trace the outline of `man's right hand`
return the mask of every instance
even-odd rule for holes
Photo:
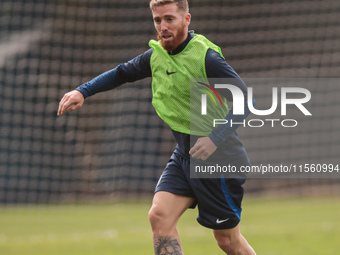
[[[59,106],[57,114],[59,116],[63,114],[66,110],[69,112],[73,111],[79,108],[83,105],[84,101],[85,100],[83,94],[76,90],[74,90],[65,94],[61,100],[59,104]]]

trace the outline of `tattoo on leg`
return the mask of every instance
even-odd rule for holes
[[[173,238],[170,236],[161,236],[154,239],[154,243],[155,255],[182,255],[182,249],[180,244],[177,239]]]

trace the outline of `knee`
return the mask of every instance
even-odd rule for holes
[[[153,226],[160,224],[163,221],[165,217],[164,212],[158,208],[158,207],[152,206],[148,214],[149,221],[152,227]]]
[[[221,235],[215,234],[215,238],[219,247],[229,255],[241,255],[246,254],[240,241],[238,237],[232,236],[232,237],[228,235]]]
[[[234,249],[232,241],[230,237],[231,236],[215,235],[215,238],[219,247],[224,251],[229,251],[231,253]]]
[[[149,221],[153,232],[161,233],[168,232],[171,227],[172,227],[171,220],[167,214],[163,209],[156,206],[152,206],[148,214]]]

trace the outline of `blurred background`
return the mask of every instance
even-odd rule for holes
[[[148,41],[156,37],[147,0],[44,0],[38,1],[0,0],[0,201],[1,205],[18,204],[73,204],[96,201],[111,202],[125,202],[131,199],[150,202],[156,182],[176,145],[170,130],[157,116],[151,104],[151,79],[123,85],[115,90],[102,93],[86,99],[84,106],[79,110],[60,117],[56,116],[59,100],[68,91],[123,62],[130,60],[148,49]],[[193,0],[189,2],[192,21],[189,28],[206,37],[221,47],[226,60],[245,80],[256,78],[321,78],[325,81],[306,88],[312,92],[312,100],[308,105],[314,115],[313,123],[303,120],[304,128],[284,132],[280,129],[262,129],[240,128],[239,132],[253,164],[271,163],[276,165],[295,163],[339,163],[340,140],[339,135],[340,121],[339,104],[340,88],[335,78],[340,78],[340,0],[303,1],[299,0],[241,0],[235,1],[209,0]],[[315,178],[309,179],[284,178],[280,179],[249,179],[245,185],[246,195],[250,198],[289,196],[298,199],[308,195],[317,197],[315,204],[323,203],[319,195],[330,195],[338,199],[340,179]],[[254,90],[257,102],[271,101],[271,88],[258,86]],[[7,240],[5,233],[0,241]]]

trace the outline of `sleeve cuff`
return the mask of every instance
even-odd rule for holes
[[[75,89],[75,90],[79,91],[84,97],[84,99],[90,96],[91,95],[86,89],[81,87],[82,86],[80,86]]]
[[[218,136],[213,133],[215,132],[212,132],[208,137],[211,139],[214,144],[218,147],[223,143],[223,140],[218,137]]]

